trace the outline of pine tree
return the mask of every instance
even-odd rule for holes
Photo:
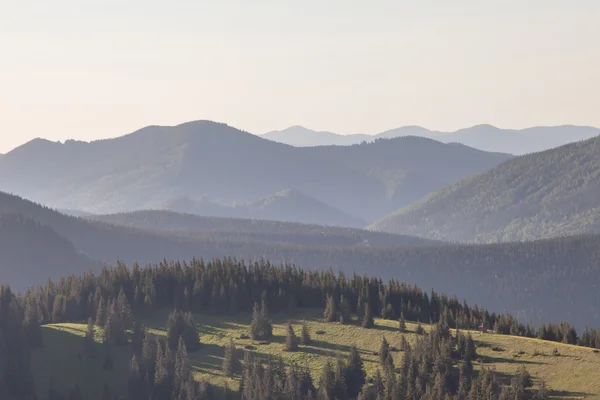
[[[288,323],[287,328],[287,332],[284,349],[287,351],[293,352],[298,350],[298,341],[299,343],[297,336],[296,336],[292,326],[291,323]]]
[[[104,329],[104,341],[112,343],[118,346],[127,344],[127,338],[124,327],[114,304],[113,304],[108,315]]]
[[[86,334],[84,338],[85,348],[86,353],[91,357],[94,357],[96,348],[95,339],[95,330],[93,321],[91,317],[88,320],[87,330]]]
[[[301,335],[300,339],[300,343],[305,346],[310,345],[311,341],[310,332],[307,324],[304,322],[302,325]]]
[[[26,302],[25,306],[23,323],[23,327],[27,336],[28,342],[30,346],[34,347],[38,347],[43,345],[43,341],[41,328],[40,323],[40,315],[37,302],[33,296],[28,296]]]
[[[345,372],[345,377],[348,395],[352,398],[356,397],[365,383],[366,379],[366,373],[362,359],[356,346],[352,344],[347,360]]]
[[[345,297],[342,295],[340,300],[339,313],[340,314],[339,321],[342,324],[347,324],[351,322],[351,313],[350,306],[347,301]]]
[[[339,355],[336,361],[336,366],[334,376],[333,397],[337,399],[342,400],[348,399],[348,392],[347,383],[345,377],[345,366],[343,361]]]
[[[270,322],[267,308],[265,300],[262,302],[262,308],[259,308],[258,303],[255,303],[253,311],[253,315],[251,324],[250,329],[250,336],[255,340],[264,340],[268,339],[272,337],[272,326]]]
[[[364,328],[372,328],[375,326],[371,311],[370,305],[367,303],[365,303],[364,313],[361,325]]]
[[[122,322],[125,328],[127,329],[131,327],[133,323],[133,316],[130,304],[124,291],[122,286],[117,299],[117,311]]]
[[[131,361],[130,368],[130,374],[128,382],[128,400],[140,400],[144,399],[144,384],[139,365],[136,357],[134,353]]]
[[[333,392],[335,381],[335,376],[330,362],[327,360],[324,366],[322,372],[319,382],[319,394],[318,398],[333,399]]]
[[[193,379],[191,366],[189,362],[188,354],[185,343],[182,337],[181,337],[178,344],[175,361],[174,386],[178,394],[180,394],[184,391],[187,384],[190,379]]]
[[[333,322],[337,321],[337,311],[335,301],[333,297],[334,296],[329,295],[327,296],[326,307],[324,313],[324,318],[325,322]]]
[[[105,324],[106,324],[108,312],[107,311],[105,302],[103,297],[101,297],[99,302],[97,311],[96,312],[96,320],[95,322],[96,326],[101,327],[99,328],[104,328]]]
[[[240,362],[237,356],[235,346],[233,339],[230,339],[230,343],[225,346],[224,357],[222,367],[223,374],[228,377],[233,377],[239,370],[240,366]]]
[[[406,330],[406,323],[404,318],[404,314],[402,312],[399,321],[399,331],[401,332],[405,332]]]
[[[184,314],[184,324],[183,337],[186,346],[189,352],[193,352],[199,349],[201,344],[198,330],[195,322],[190,311]]]
[[[383,366],[385,366],[390,355],[390,347],[389,343],[385,337],[383,337],[380,347],[379,353],[380,363]]]

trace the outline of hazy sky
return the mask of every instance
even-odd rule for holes
[[[451,130],[481,123],[514,128],[545,124],[576,124],[600,126],[600,1],[596,0],[453,0],[370,1],[344,0],[250,0],[238,1],[170,0],[0,0],[0,154],[37,136],[60,141],[71,137],[83,140],[119,136],[150,124],[175,124],[196,119],[212,119],[257,133],[299,124],[316,129],[348,133],[372,133],[403,125],[420,125],[433,129]]]

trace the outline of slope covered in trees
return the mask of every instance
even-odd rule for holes
[[[364,228],[367,224],[364,220],[353,217],[315,199],[294,190],[284,190],[256,201],[229,205],[219,204],[205,197],[195,200],[184,198],[174,199],[158,205],[154,209],[159,209],[203,216],[238,218],[277,221],[283,221],[344,227]]]
[[[600,136],[586,141],[571,144],[551,150],[512,159],[489,171],[462,181],[398,211],[371,226],[374,230],[415,235],[449,241],[464,241],[481,242],[525,240],[575,234],[600,232]]]
[[[433,287],[487,306],[494,311],[509,311],[526,321],[551,321],[570,319],[580,328],[585,324],[600,324],[600,314],[595,306],[600,299],[594,288],[600,284],[598,245],[599,237],[594,235],[560,238],[522,243],[506,243],[483,245],[421,245],[412,238],[403,245],[404,238],[385,234],[369,235],[359,230],[302,225],[282,223],[261,221],[214,219],[158,212],[127,214],[112,216],[114,223],[131,224],[124,227],[66,216],[14,197],[5,195],[15,206],[19,205],[25,215],[51,228],[92,259],[112,263],[119,260],[132,264],[136,260],[143,264],[168,259],[212,258],[227,255],[247,260],[266,258],[275,263],[288,262],[309,268],[342,270],[347,274],[368,272],[384,279],[397,278],[429,288]],[[49,276],[59,276],[62,266],[47,276],[36,275],[31,284],[44,282]],[[153,228],[163,226],[167,229],[143,230],[135,227]],[[25,268],[20,271],[25,276],[32,276]],[[82,271],[88,270],[88,265],[83,265]]]
[[[105,213],[145,209],[182,196],[193,199],[205,196],[222,203],[251,202],[286,189],[295,190],[354,217],[372,222],[407,203],[398,193],[414,192],[417,197],[429,193],[461,178],[483,171],[509,158],[457,146],[445,145],[427,139],[394,139],[385,144],[344,148],[347,153],[338,156],[339,149],[328,148],[315,152],[311,149],[294,147],[270,141],[225,125],[208,121],[196,121],[172,127],[151,126],[119,138],[88,143],[72,141],[57,143],[36,139],[6,154],[0,161],[0,190],[11,192],[60,209],[73,209]],[[421,167],[399,162],[393,148],[418,158],[422,165],[428,165],[426,174],[421,172]],[[448,155],[445,160],[460,160],[461,166],[455,171],[453,165],[437,161],[440,146]],[[346,162],[350,157],[359,159],[356,164]],[[365,164],[370,164],[371,171],[361,170]]]
[[[2,282],[9,283],[17,288],[23,288],[33,283],[41,283],[50,278],[58,278],[63,274],[79,273],[98,265],[82,254],[66,239],[59,235],[50,228],[30,219],[17,214],[5,213],[0,212],[0,278]]]
[[[597,347],[600,343],[591,344],[589,337],[600,338],[599,331],[577,333],[569,324],[535,327],[525,326],[509,315],[494,313],[433,291],[429,293],[396,280],[386,283],[374,277],[346,277],[329,272],[302,270],[288,266],[274,267],[267,262],[248,264],[227,260],[216,260],[212,262],[164,263],[148,268],[126,268],[122,265],[105,269],[98,275],[72,276],[27,292],[17,303],[24,336],[36,350],[36,383],[49,391],[64,392],[72,385],[86,385],[83,390],[98,396],[104,379],[111,379],[103,391],[124,394],[131,399],[163,398],[176,400],[182,392],[217,393],[208,386],[190,381],[191,365],[196,364],[202,377],[219,386],[234,389],[229,398],[258,399],[270,398],[268,393],[285,398],[357,398],[377,398],[378,390],[389,398],[402,398],[409,392],[411,398],[426,399],[433,392],[473,398],[496,398],[526,399],[525,394],[531,395],[528,367],[536,372],[538,388],[544,388],[539,378],[554,378],[562,394],[595,393],[594,375],[581,376],[569,358],[576,358],[579,365],[594,368],[598,361],[591,349],[582,347],[548,346],[549,341]],[[467,331],[480,325],[504,335],[528,336],[530,342],[477,335],[476,340],[486,345],[476,348],[474,338]],[[310,340],[294,338],[300,317],[314,329],[307,329]],[[335,308],[333,321],[315,320],[314,308],[325,309],[325,317]],[[430,321],[434,326],[410,323],[401,331],[398,316],[414,321]],[[61,362],[50,369],[44,354],[59,358]],[[86,337],[75,342],[65,337],[84,333]],[[128,381],[122,368],[131,359]],[[39,324],[59,323],[49,329],[40,329]],[[67,323],[88,319],[88,326]],[[496,366],[511,377],[493,372]],[[556,369],[562,371],[561,379],[556,379]],[[64,347],[62,352],[55,346],[57,342]],[[295,377],[291,371],[305,372]],[[503,348],[514,345],[511,353]],[[290,395],[301,390],[302,396]],[[281,350],[289,354],[280,358]],[[306,385],[295,385],[305,379]]]
[[[320,247],[355,246],[360,247],[415,246],[440,244],[440,242],[410,236],[390,234],[357,229],[276,221],[230,218],[208,217],[165,211],[146,210],[134,212],[92,216],[87,218],[90,220],[128,227],[157,232],[162,232],[187,238],[192,237],[196,239],[207,238],[219,239],[226,241],[244,241],[257,243],[286,244],[298,246],[310,245]]]

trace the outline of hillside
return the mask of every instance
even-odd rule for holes
[[[0,190],[16,194],[59,209],[73,209],[96,213],[110,213],[152,208],[157,204],[180,198],[198,199],[204,196],[223,204],[252,202],[287,189],[295,190],[353,217],[370,223],[407,204],[396,193],[416,193],[413,197],[427,194],[457,180],[483,171],[510,157],[493,154],[477,154],[471,149],[438,143],[424,139],[389,141],[387,145],[377,144],[342,149],[343,154],[336,148],[315,149],[293,147],[267,140],[222,124],[206,121],[196,121],[172,127],[151,126],[119,138],[88,143],[72,141],[57,143],[36,139],[12,151],[0,159]],[[377,157],[375,153],[386,148],[400,149],[420,159],[421,164],[410,168],[390,159],[398,158],[390,151]],[[461,172],[453,171],[454,166],[436,161],[439,146],[445,149],[448,159],[462,160]],[[369,165],[370,171],[354,168],[346,161],[351,157],[358,157],[357,165]],[[426,174],[421,171],[423,165],[430,165]]]
[[[79,274],[90,268],[97,266],[93,261],[78,252],[76,248],[67,240],[59,235],[50,228],[42,225],[35,221],[17,214],[0,212],[0,283],[5,284],[11,284],[14,288],[23,289],[33,282],[42,283],[49,278],[58,279],[62,275]]]
[[[419,239],[350,229],[278,222],[208,218],[164,212],[143,212],[103,217],[104,222],[68,217],[12,196],[0,196],[0,204],[50,227],[91,259],[113,263],[120,260],[130,265],[136,260],[142,264],[169,259],[189,260],[195,257],[211,258],[229,256],[247,260],[268,259],[275,263],[287,262],[310,268],[340,270],[347,274],[374,274],[383,279],[400,278],[408,282],[458,295],[496,311],[509,311],[525,321],[557,321],[568,319],[580,327],[586,324],[600,324],[600,313],[595,305],[600,299],[594,287],[600,286],[597,244],[600,236],[594,235],[549,239],[534,242],[479,245],[434,244]],[[36,275],[30,284],[45,282],[48,276]],[[25,267],[19,272],[28,277],[32,275]],[[49,276],[60,274],[63,267],[58,267]],[[81,270],[88,270],[87,263]]]
[[[600,137],[550,150],[515,158],[489,171],[462,181],[436,193],[423,200],[394,213],[371,226],[374,230],[422,236],[440,240],[482,242],[526,240],[584,233],[596,233],[600,231]]]
[[[409,136],[392,139],[379,139],[372,143],[345,147],[335,146],[314,147],[305,149],[312,157],[326,160],[334,160],[339,164],[365,175],[385,185],[386,196],[390,198],[392,204],[409,204],[420,199],[429,194],[463,178],[473,175],[474,170],[485,171],[511,158],[508,154],[483,152],[460,144],[445,144],[429,139]],[[426,153],[427,161],[422,158]]]
[[[347,357],[349,345],[358,345],[368,378],[374,376],[379,365],[378,353],[382,337],[386,338],[392,347],[400,348],[403,336],[412,346],[417,341],[416,324],[408,322],[406,334],[402,334],[397,329],[398,322],[380,319],[375,319],[376,329],[366,329],[356,326],[324,323],[319,312],[305,312],[274,315],[274,328],[275,340],[267,345],[255,346],[251,353],[260,358],[281,354],[286,364],[308,365],[314,382],[317,384],[326,361],[334,362],[337,356]],[[504,383],[516,373],[518,366],[526,366],[536,384],[543,380],[556,398],[598,398],[600,394],[600,358],[590,349],[532,339],[491,334],[481,335],[474,333],[476,349],[486,368],[495,368]],[[85,324],[54,324],[43,327],[44,347],[33,351],[33,369],[36,387],[40,399],[48,390],[48,377],[54,376],[60,387],[70,387],[76,383],[80,386],[85,399],[100,400],[105,382],[118,393],[126,394],[129,372],[126,368],[133,352],[130,345],[118,352],[114,371],[105,371],[102,367],[101,329],[96,336],[100,355],[93,359],[85,356],[82,368],[77,355],[81,352],[83,336],[87,328]],[[250,315],[240,315],[235,318],[202,314],[196,314],[202,346],[198,352],[189,355],[197,380],[207,380],[218,388],[228,387],[236,391],[241,379],[224,377],[221,366],[224,355],[223,348],[232,338],[241,353],[244,346],[252,345],[252,340],[239,340],[240,335],[249,332]],[[282,351],[286,325],[290,319],[296,332],[300,332],[300,324],[304,321],[308,322],[315,342],[309,346],[302,346],[300,351],[293,353]],[[166,335],[163,322],[166,318],[166,313],[158,313],[144,321],[159,335]],[[391,352],[395,365],[402,365],[403,352]],[[58,370],[48,360],[52,360],[62,367]],[[555,347],[560,353],[559,357],[552,356]],[[314,335],[317,330],[324,331],[324,335]],[[428,332],[431,328],[427,325],[423,325]]]
[[[234,204],[229,206],[216,203],[211,201],[205,197],[198,200],[183,198],[170,200],[153,208],[205,216],[282,221],[345,227],[363,228],[368,224],[364,221],[346,214],[315,199],[294,190],[284,190],[267,197],[251,202]]]
[[[498,128],[494,126],[485,124],[452,131],[439,131],[431,130],[417,126],[405,126],[370,135],[342,135],[330,132],[319,132],[297,126],[278,131],[270,132],[261,136],[271,140],[296,146],[347,145],[358,144],[364,141],[370,142],[380,138],[392,138],[408,136],[418,136],[437,140],[446,143],[456,142],[481,150],[519,155],[546,150],[573,142],[584,140],[600,134],[600,130],[596,127],[564,125],[566,126],[540,126],[517,130]]]
[[[87,219],[105,223],[154,232],[162,232],[172,236],[190,237],[196,240],[204,239],[219,240],[232,244],[236,242],[268,247],[277,244],[284,244],[294,246],[300,246],[307,245],[319,247],[361,247],[374,246],[378,247],[397,246],[419,246],[440,244],[440,242],[414,237],[375,232],[365,230],[321,225],[300,224],[291,222],[214,217],[203,217],[195,215],[164,211],[148,210],[128,213],[92,216]]]

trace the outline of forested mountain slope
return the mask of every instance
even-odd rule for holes
[[[137,260],[142,264],[164,260],[187,260],[197,257],[210,258],[228,256],[248,260],[266,258],[275,263],[288,262],[307,268],[340,270],[347,274],[370,274],[386,279],[394,278],[453,294],[496,311],[509,311],[526,321],[571,321],[581,328],[583,324],[600,325],[600,313],[596,307],[600,296],[595,288],[600,286],[600,235],[568,237],[521,243],[504,243],[484,245],[418,245],[413,238],[403,245],[405,238],[357,230],[261,221],[226,220],[156,212],[128,214],[106,217],[108,222],[130,224],[126,227],[66,216],[5,194],[1,199],[4,209],[20,210],[26,216],[52,228],[90,258],[113,263],[120,259],[130,265]],[[64,267],[59,265],[46,276],[37,273],[31,284],[44,282],[49,277],[62,273]],[[27,279],[40,266],[33,264],[18,270]],[[5,281],[5,275],[13,271],[0,271],[0,281]],[[163,228],[152,231],[135,228],[140,227],[150,229],[154,226]],[[82,272],[90,265],[82,263]]]
[[[368,224],[363,220],[353,217],[315,199],[294,190],[284,190],[255,201],[244,203],[238,203],[230,206],[216,203],[205,197],[197,200],[186,198],[174,199],[158,205],[154,209],[172,211],[211,217],[222,217],[294,222],[309,224],[316,224],[345,227],[363,228]]]
[[[526,240],[584,233],[600,232],[600,136],[589,140],[571,144],[547,151],[514,158],[489,171],[462,181],[392,214],[371,226],[374,230],[422,236],[440,240],[482,242]]]
[[[80,274],[93,267],[98,265],[82,254],[67,240],[59,235],[50,228],[42,225],[35,221],[17,214],[0,212],[0,270],[2,283],[10,283],[16,288],[24,288],[32,283],[30,282],[41,283],[50,278],[58,279],[61,275]]]
[[[296,246],[307,245],[322,247],[347,246],[370,247],[440,245],[440,242],[414,237],[368,231],[366,230],[309,224],[301,224],[288,222],[215,217],[202,217],[194,215],[164,211],[147,210],[135,212],[93,216],[87,219],[133,228],[165,233],[185,237],[201,238],[287,244]]]
[[[295,190],[356,218],[372,222],[406,204],[406,197],[397,193],[412,193],[410,198],[418,198],[457,180],[493,167],[511,156],[484,153],[463,147],[442,144],[426,139],[395,139],[388,142],[353,148],[326,148],[322,149],[298,148],[270,141],[225,125],[208,121],[196,121],[172,127],[151,126],[119,138],[88,143],[69,141],[62,144],[36,139],[12,151],[0,159],[0,190],[17,194],[56,208],[81,210],[96,213],[106,213],[139,210],[182,197],[194,199],[205,195],[219,203],[252,202],[287,189]],[[421,161],[421,165],[403,164],[391,149],[411,155]],[[436,161],[441,151],[447,154],[445,160],[461,160],[460,167]],[[350,157],[359,159],[350,162]]]
[[[361,172],[385,185],[386,194],[391,200],[391,204],[410,204],[437,190],[474,174],[474,171],[486,171],[511,158],[508,154],[483,152],[460,144],[445,144],[429,139],[410,136],[391,139],[380,139],[368,144],[365,143],[346,147],[336,146],[325,146],[304,149],[312,156],[324,160],[332,160],[353,170]]]

